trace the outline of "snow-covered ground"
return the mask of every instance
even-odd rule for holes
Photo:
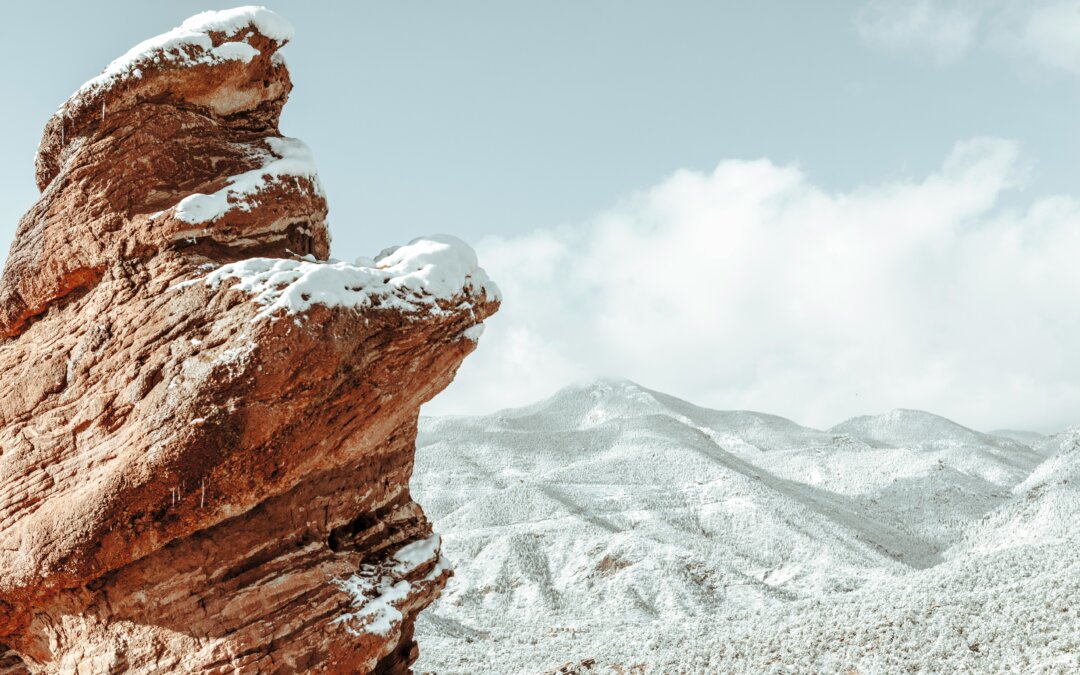
[[[418,673],[543,673],[571,663],[581,672],[711,673],[716,672],[1080,672],[1080,540],[1073,532],[1080,513],[1080,428],[1050,438],[1023,432],[980,433],[928,413],[904,410],[850,420],[823,432],[768,414],[708,410],[625,381],[602,381],[566,389],[540,404],[487,416],[422,419],[412,489],[432,519],[457,572],[439,602],[421,616],[417,631],[422,650]]]

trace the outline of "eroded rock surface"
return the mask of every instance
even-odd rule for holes
[[[498,308],[498,294],[466,245],[447,236],[424,238],[356,264],[330,261],[325,198],[307,147],[278,133],[277,121],[292,84],[279,50],[292,36],[287,23],[264,9],[244,8],[195,16],[179,28],[136,47],[74,95],[46,126],[36,166],[42,197],[21,222],[0,283],[0,605],[0,672],[396,672],[405,672],[416,656],[412,621],[438,594],[450,573],[441,560],[439,540],[408,492],[419,407],[446,386],[475,344],[481,322]]]

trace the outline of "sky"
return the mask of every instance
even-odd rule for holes
[[[503,307],[449,389],[425,409],[431,414],[487,412],[536,400],[575,380],[617,375],[712,408],[763,410],[818,427],[898,407],[927,409],[973,427],[1055,430],[1080,422],[1080,184],[1080,0],[778,2],[549,0],[542,2],[279,2],[268,5],[295,25],[298,37],[285,49],[295,86],[281,128],[312,146],[329,199],[334,256],[349,260],[428,233],[451,232],[472,243],[505,296]],[[18,219],[35,200],[32,160],[45,120],[68,95],[129,47],[203,10],[230,7],[231,2],[23,2],[6,9],[8,35],[1,45],[8,105],[0,107],[0,240],[11,241]]]

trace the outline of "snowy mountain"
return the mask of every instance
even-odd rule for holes
[[[918,410],[896,409],[880,415],[866,415],[853,418],[831,428],[830,433],[844,433],[892,447],[933,447],[967,445],[981,445],[995,447],[1015,448],[1024,445],[1011,439],[981,433],[934,414]]]
[[[968,531],[960,542],[949,552],[950,557],[970,553],[987,553],[1022,546],[1063,543],[1074,538],[1080,514],[1080,425],[1050,437],[1043,446],[1056,452],[1013,490],[1014,498],[1001,506]]]
[[[655,668],[736,668],[686,644],[686,635],[724,635],[750,641],[764,632],[759,623],[799,625],[808,637],[816,632],[812,613],[849,605],[851,622],[879,597],[902,604],[908,584],[933,584],[944,567],[960,569],[968,554],[949,549],[970,537],[972,549],[1008,524],[1015,492],[1052,449],[1038,451],[1014,439],[977,432],[928,413],[903,410],[851,420],[824,432],[761,413],[712,411],[625,381],[604,380],[565,389],[544,402],[487,416],[422,419],[412,491],[444,538],[444,550],[458,570],[438,603],[417,624],[422,656],[417,668],[441,673],[543,672],[566,663],[592,659],[602,668],[629,668],[639,663]],[[646,635],[667,636],[662,644],[645,646]]]
[[[857,417],[831,428],[830,433],[846,434],[869,444],[892,449],[908,449],[921,453],[941,453],[934,457],[997,485],[1011,485],[1026,476],[1036,464],[1046,458],[1029,445],[1013,439],[978,432],[941,417],[923,411],[899,409],[881,415]]]
[[[991,435],[1014,440],[1022,443],[1034,448],[1043,443],[1045,443],[1048,437],[1037,432],[1011,429],[999,429],[988,432]]]

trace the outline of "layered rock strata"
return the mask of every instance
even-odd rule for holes
[[[451,236],[428,237],[353,264],[330,260],[326,202],[307,146],[279,134],[278,118],[292,86],[279,50],[293,35],[287,23],[263,8],[244,8],[195,16],[173,31],[138,45],[73,95],[47,124],[36,164],[41,198],[20,223],[0,284],[0,603],[0,672],[405,672],[416,657],[412,620],[436,597],[450,573],[440,556],[439,540],[408,492],[419,407],[447,385],[500,299],[469,248]]]

